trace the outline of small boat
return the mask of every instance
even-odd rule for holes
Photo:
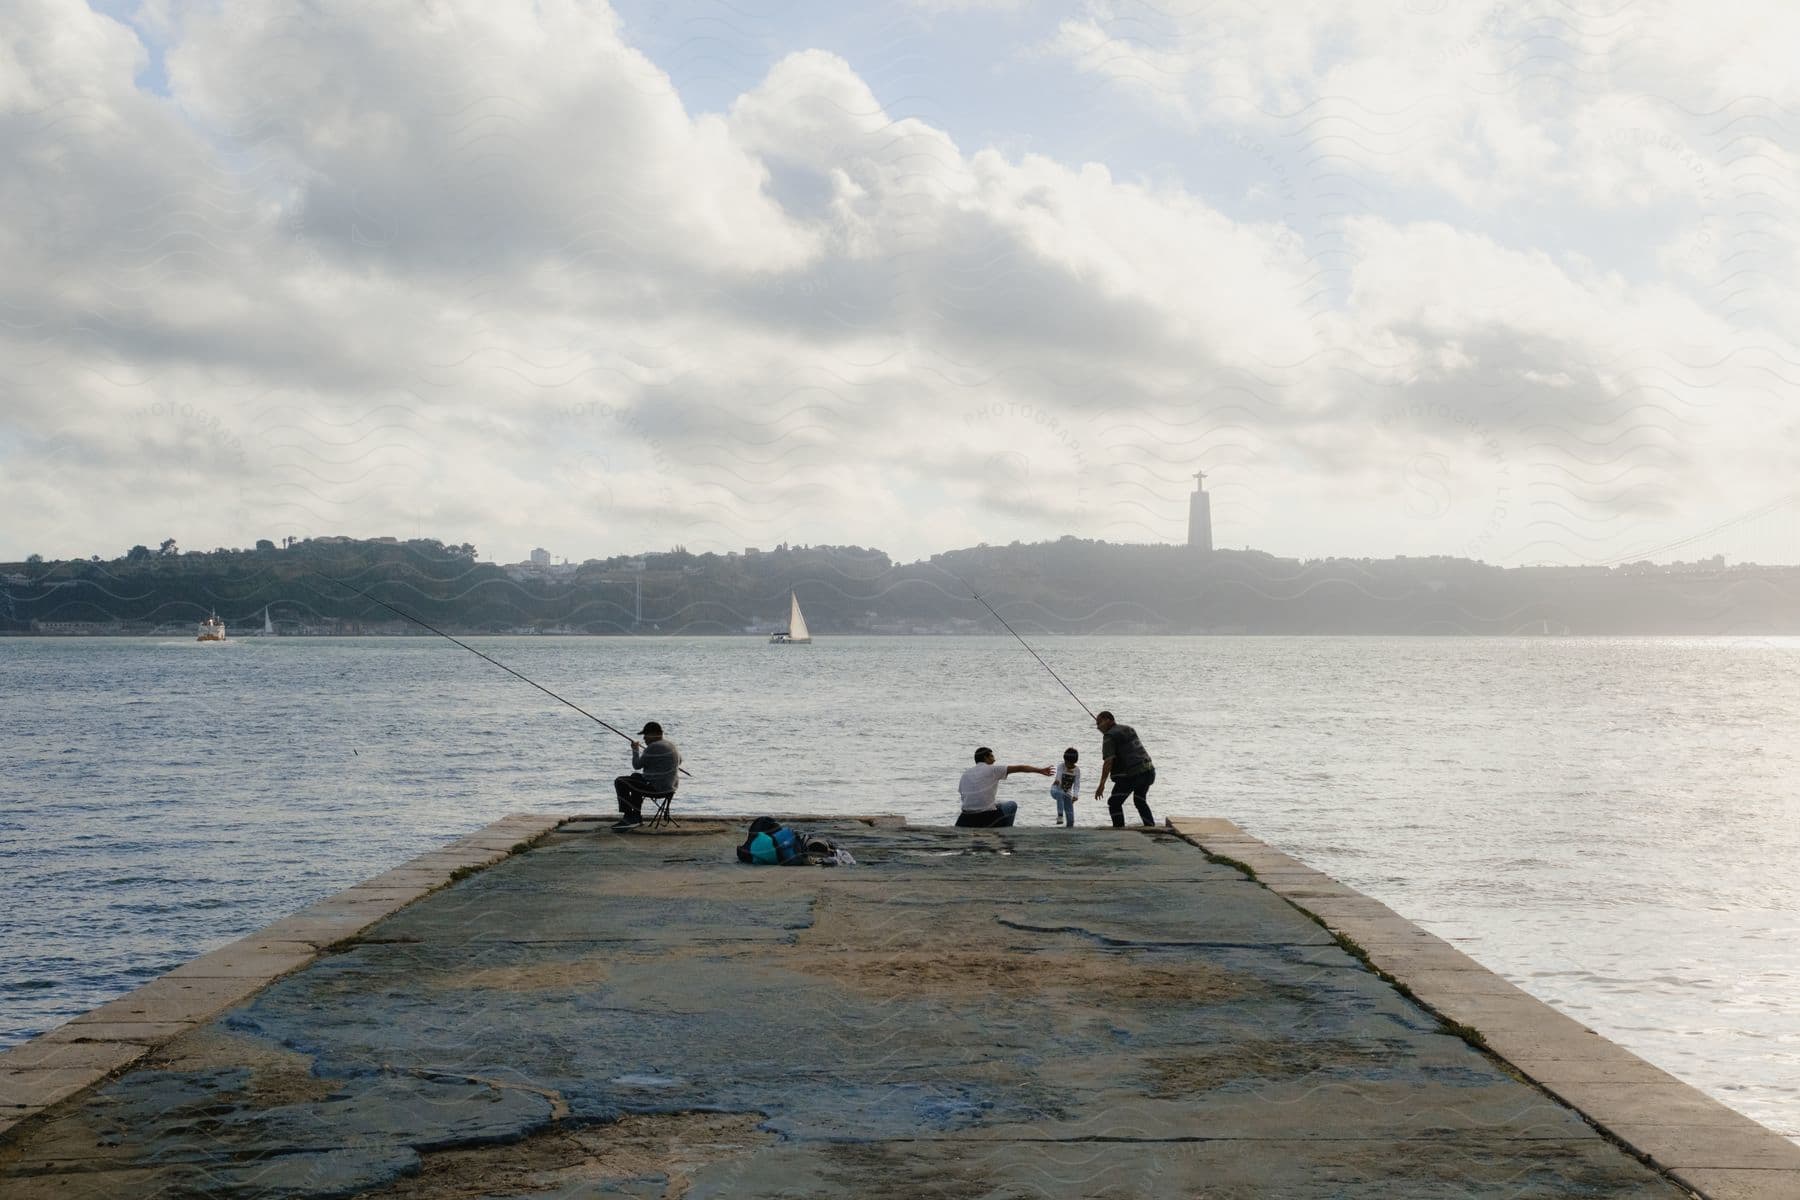
[[[274,635],[275,631],[270,618],[268,607],[265,605],[265,617],[263,629],[262,633],[266,636]]]
[[[810,644],[812,640],[796,595],[790,591],[790,617],[787,630],[774,632],[769,639],[770,644],[794,645],[799,644]]]
[[[223,642],[227,640],[224,623],[220,620],[215,612],[199,624],[197,642]]]

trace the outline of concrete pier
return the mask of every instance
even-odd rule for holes
[[[1220,821],[1179,821],[1168,831],[915,828],[893,819],[798,819],[852,849],[856,868],[750,868],[733,860],[742,822],[617,835],[597,821],[517,817],[367,882],[0,1057],[0,1193],[11,1199],[120,1196],[463,1198],[646,1196],[1684,1197],[1692,1190],[1722,1200],[1800,1196],[1800,1149],[1605,1042],[1376,904]]]

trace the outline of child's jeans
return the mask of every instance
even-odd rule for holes
[[[1053,785],[1050,789],[1050,793],[1056,802],[1058,819],[1070,827],[1074,825],[1074,808],[1076,797]]]

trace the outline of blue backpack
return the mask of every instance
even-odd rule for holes
[[[787,829],[769,817],[759,817],[751,822],[746,840],[736,851],[740,862],[764,865],[790,865],[806,863],[804,839],[794,831]]]

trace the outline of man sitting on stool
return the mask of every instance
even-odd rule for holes
[[[645,742],[632,741],[632,765],[636,770],[633,774],[616,777],[614,781],[621,817],[612,827],[618,831],[642,824],[641,807],[644,798],[662,798],[672,795],[677,787],[682,756],[674,743],[665,739],[659,722],[650,721],[639,731]]]
[[[959,783],[962,810],[955,824],[959,827],[1008,827],[1013,826],[1018,807],[1016,801],[997,802],[997,788],[1002,780],[1013,773],[1027,772],[1050,776],[1053,768],[1027,765],[998,766],[992,749],[981,747],[974,752],[975,765],[964,771]]]

